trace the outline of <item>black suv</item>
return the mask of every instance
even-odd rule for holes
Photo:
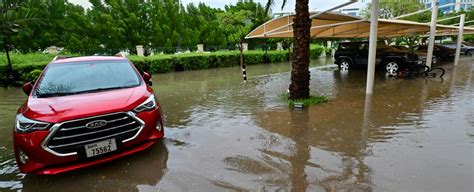
[[[384,43],[385,42],[380,41],[377,46],[376,63],[377,68],[383,67],[386,72],[392,73],[396,73],[403,69],[410,67],[410,65],[422,64],[422,61],[418,59],[417,55],[409,52],[409,51],[400,50],[389,46]],[[368,62],[369,44],[368,40],[363,42],[345,42],[339,43],[337,51],[335,53],[335,62],[339,67],[340,70],[348,70],[358,66],[366,66]]]

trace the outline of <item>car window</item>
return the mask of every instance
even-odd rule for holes
[[[359,45],[359,50],[362,51],[367,51],[369,48],[369,44],[365,43],[363,43]]]
[[[340,45],[339,43],[339,48],[337,49],[342,50],[351,50],[353,46],[352,44],[348,43],[341,43]]]
[[[35,90],[36,96],[41,97],[58,96],[88,92],[92,92],[104,90],[132,87],[140,85],[140,78],[138,74],[131,65],[131,64],[126,61],[92,61],[90,62],[69,63],[59,64],[52,64],[47,67],[42,77],[41,77]]]

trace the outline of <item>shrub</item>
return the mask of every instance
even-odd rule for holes
[[[33,53],[23,54],[11,52],[10,55],[11,63],[14,65],[27,65],[29,64],[41,62],[46,64],[54,58],[54,55],[38,53]],[[7,59],[5,54],[4,53],[0,53],[0,65],[7,65]]]
[[[160,54],[147,57],[141,57],[134,55],[129,56],[129,60],[141,71],[146,71],[152,73],[165,73],[173,71],[177,71],[194,70],[214,68],[237,66],[240,65],[240,51],[217,51],[219,52],[207,53],[203,53],[167,54]],[[44,67],[53,59],[54,55],[35,53],[24,54],[12,53],[11,57],[14,72],[19,81],[31,81],[36,79]],[[269,63],[284,62],[288,61],[290,57],[288,51],[246,51],[244,54],[244,61],[246,65],[253,65],[263,63]],[[8,69],[6,63],[6,58],[4,54],[0,53],[0,73],[1,77],[6,77]],[[318,45],[311,45],[310,49],[311,59],[319,58],[319,56],[324,49],[324,48]],[[5,78],[0,78],[1,82]]]
[[[25,82],[34,80],[36,79],[31,79],[33,74],[29,74],[32,72],[36,70],[42,71],[42,69],[48,64],[43,62],[42,62],[39,62],[35,63],[20,65],[13,65],[13,70],[15,74],[19,74],[15,77],[18,78],[17,80]]]
[[[36,81],[37,78],[41,75],[42,71],[41,69],[35,69],[31,71],[26,75],[25,74],[24,80],[29,81]]]
[[[284,93],[279,96],[284,100],[284,101],[288,103],[289,106],[294,107],[295,105],[295,103],[301,103],[306,107],[313,105],[315,105],[329,101],[329,98],[325,96],[318,96],[310,95],[309,98],[305,99],[299,99],[295,100],[289,99],[289,95],[288,93]]]
[[[310,47],[310,59],[318,59],[323,51],[325,51],[325,48],[319,45],[313,44],[311,44]]]

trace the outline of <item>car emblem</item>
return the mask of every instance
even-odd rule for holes
[[[91,129],[99,128],[104,126],[108,123],[107,122],[106,120],[95,120],[97,121],[93,121],[86,124],[86,128]]]

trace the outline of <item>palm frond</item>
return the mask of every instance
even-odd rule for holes
[[[274,0],[268,0],[265,6],[265,12],[264,12],[267,16],[271,10],[271,9],[273,6],[275,2]]]
[[[288,0],[283,0],[282,3],[281,11],[282,10],[283,10],[286,5],[287,1]]]
[[[268,0],[265,7],[265,14],[267,14],[268,15],[271,10],[271,9],[274,5],[275,4],[275,0]],[[288,0],[282,0],[282,4],[281,9],[282,11],[286,5],[287,1]]]

